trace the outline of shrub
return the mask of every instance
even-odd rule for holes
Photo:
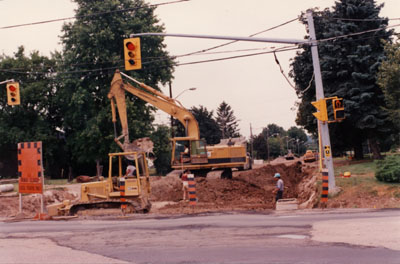
[[[377,180],[385,182],[400,182],[400,156],[398,155],[391,155],[393,156],[388,156],[383,160],[377,161],[376,168],[375,176]]]

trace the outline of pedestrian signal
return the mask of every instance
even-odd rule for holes
[[[125,66],[125,70],[134,70],[141,69],[142,67],[141,57],[140,38],[131,38],[127,39],[124,39],[124,54]]]
[[[345,114],[344,109],[343,98],[332,99],[332,103],[334,114],[334,118],[336,121],[340,121],[344,119],[345,119]]]
[[[8,105],[19,105],[20,103],[20,96],[19,83],[17,82],[9,82],[11,83],[7,83],[6,87],[7,91],[7,101]]]

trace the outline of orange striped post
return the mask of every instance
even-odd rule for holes
[[[119,182],[120,197],[121,205],[121,210],[124,215],[127,207],[125,195],[125,179],[124,177],[120,177]]]
[[[324,207],[326,207],[326,204],[328,200],[329,182],[328,169],[323,169],[322,172],[322,185],[321,202],[322,202]]]
[[[194,176],[194,174],[188,174],[188,184],[189,200],[189,204],[195,206],[197,202],[196,193],[196,184]]]

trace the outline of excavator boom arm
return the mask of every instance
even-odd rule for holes
[[[166,96],[160,92],[142,83],[138,83],[142,89],[137,88],[129,83],[124,83],[121,76],[120,72],[117,70],[112,81],[110,91],[107,97],[111,100],[115,99],[117,105],[119,117],[120,117],[123,133],[124,134],[128,134],[127,116],[126,112],[125,91],[127,91],[141,99],[179,120],[185,128],[187,137],[194,140],[198,140],[200,137],[198,124],[192,113],[179,104],[179,102]],[[113,110],[113,121],[115,110]]]

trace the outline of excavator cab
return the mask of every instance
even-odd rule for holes
[[[192,140],[181,138],[182,139],[176,138],[172,139],[173,145],[173,158],[172,163],[173,165],[184,164],[201,164],[208,163],[207,153],[206,146],[206,142],[203,140]]]

